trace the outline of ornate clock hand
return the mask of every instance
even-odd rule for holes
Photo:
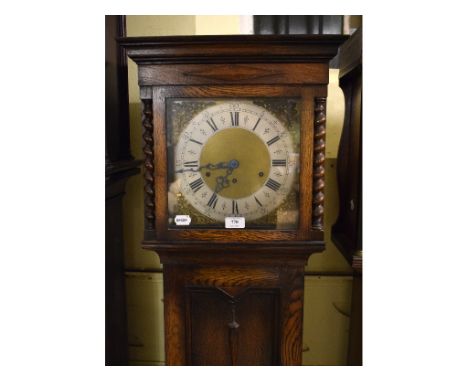
[[[207,168],[212,170],[217,169],[233,169],[238,167],[239,163],[236,159],[234,159],[227,162],[219,162],[216,164],[212,164],[208,163],[207,165],[199,167],[202,168]]]
[[[230,182],[229,181],[227,178],[228,175],[224,176],[218,176],[216,179],[216,183],[215,192],[218,193],[225,188],[227,188],[228,187]]]
[[[229,162],[229,167],[227,171],[225,176],[218,176],[216,179],[216,185],[215,192],[218,193],[225,188],[229,187],[230,183],[228,177],[231,175],[235,168],[239,167],[239,163],[238,161],[234,159]]]
[[[239,162],[235,159],[234,159],[227,162],[219,162],[215,164],[209,163],[206,164],[198,167],[199,168],[193,168],[183,169],[175,171],[175,173],[192,172],[199,172],[200,170],[205,168],[209,170],[226,169],[233,169],[238,167],[239,166]]]

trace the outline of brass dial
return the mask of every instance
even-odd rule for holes
[[[207,140],[201,151],[200,160],[200,164],[211,163],[228,162],[235,159],[238,162],[236,167],[227,179],[229,182],[229,186],[217,191],[219,195],[230,199],[240,199],[253,194],[261,188],[265,182],[266,176],[270,171],[271,161],[269,152],[265,143],[255,134],[245,129],[231,127],[219,131]],[[223,169],[214,170],[204,169],[200,171],[203,180],[211,190],[216,191],[217,186],[216,177],[222,175],[227,171]]]
[[[294,151],[291,137],[287,128],[272,114],[262,107],[247,101],[238,102],[228,101],[215,104],[198,113],[189,121],[179,137],[175,151],[175,176],[178,192],[189,204],[203,215],[220,222],[226,217],[241,216],[247,221],[255,220],[275,210],[285,199],[291,189],[297,166],[297,155]]]

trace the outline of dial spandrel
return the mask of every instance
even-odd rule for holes
[[[278,228],[287,229],[297,227],[298,209],[299,133],[299,101],[295,99],[251,99],[235,100],[177,99],[168,101],[168,121],[169,179],[169,225],[174,228],[174,215],[187,215],[191,216],[191,226],[182,228],[223,228],[226,217],[237,216],[245,218],[247,228]]]

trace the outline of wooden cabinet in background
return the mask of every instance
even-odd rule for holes
[[[338,219],[332,228],[332,240],[343,254],[353,269],[353,290],[350,323],[350,333],[348,365],[362,365],[362,31],[360,27],[340,49],[340,64],[339,83],[344,93],[345,99],[345,119],[339,147],[337,167],[340,206]]]
[[[123,230],[122,212],[126,181],[132,176],[139,173],[139,162],[131,156],[130,149],[128,106],[128,94],[127,61],[125,52],[116,39],[125,36],[125,16],[105,16],[105,23],[105,107],[105,217],[106,244],[105,261],[105,364],[109,366],[128,365],[128,349],[124,273]]]

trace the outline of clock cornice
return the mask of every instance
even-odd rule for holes
[[[118,39],[121,45],[127,49],[127,54],[131,59],[140,64],[165,64],[188,63],[241,63],[282,62],[286,63],[319,62],[327,63],[337,54],[338,48],[348,37],[341,35],[224,35],[222,36],[175,36],[153,37],[130,37]]]

